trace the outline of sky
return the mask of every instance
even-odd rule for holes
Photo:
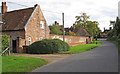
[[[82,13],[85,12],[89,17],[90,15],[90,19],[88,20],[97,21],[99,22],[99,26],[102,31],[103,31],[104,27],[107,29],[109,29],[110,21],[115,21],[115,20],[118,15],[118,4],[119,0],[0,0],[0,2],[7,2],[8,10],[9,11],[17,10],[25,8],[32,7],[36,4],[39,4],[43,13],[45,18],[46,18],[47,24],[50,25],[54,23],[54,21],[58,21],[60,25],[61,23],[62,25],[62,13],[64,13],[65,17],[65,27],[69,27],[72,26],[76,19],[75,16],[79,16],[81,12]],[[1,7],[1,3],[0,5]]]

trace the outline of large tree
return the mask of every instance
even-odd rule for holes
[[[83,29],[87,29],[87,31],[91,34],[89,35],[96,37],[94,36],[98,35],[101,31],[98,26],[100,24],[96,21],[91,21],[87,19],[90,19],[90,15],[89,17],[86,13],[81,13],[81,15],[75,17],[76,19],[75,24],[76,22],[76,28],[82,27]]]
[[[117,16],[116,21],[114,28],[116,32],[116,36],[118,36],[120,33],[120,20]]]
[[[95,21],[87,21],[87,23],[86,28],[91,35],[92,36],[96,37],[94,36],[97,35],[102,31],[98,28],[99,23]]]
[[[108,34],[108,39],[113,40],[115,40],[120,39],[120,20],[117,16],[115,23],[114,21],[113,23],[112,26],[113,24],[113,28]]]
[[[55,34],[59,35],[63,33],[62,32],[59,27],[60,26],[54,24],[51,26],[49,26],[50,32],[50,34]]]
[[[79,25],[76,27],[83,26],[81,27],[86,28],[87,22],[89,18],[89,16],[85,13],[80,13],[80,15],[75,17],[76,18],[76,22],[75,23]]]

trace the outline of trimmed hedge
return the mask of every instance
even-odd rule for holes
[[[120,39],[118,39],[118,45],[120,45]]]
[[[6,35],[0,35],[0,41],[1,39],[0,44],[0,48],[2,48],[2,51],[6,49],[8,47],[10,47],[10,36]]]
[[[46,54],[55,53],[59,53],[61,51],[66,51],[70,50],[70,46],[65,42],[61,40],[57,39],[43,39],[45,40],[35,42],[28,47],[28,53],[33,54]]]

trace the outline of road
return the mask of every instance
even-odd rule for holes
[[[100,46],[89,51],[74,55],[61,60],[54,63],[49,64],[39,68],[31,72],[118,72],[118,51],[117,47],[113,44],[107,41],[103,40],[102,39],[103,44]]]

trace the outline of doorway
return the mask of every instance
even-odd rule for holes
[[[12,40],[12,43],[13,53],[17,53],[17,47],[16,40]]]

